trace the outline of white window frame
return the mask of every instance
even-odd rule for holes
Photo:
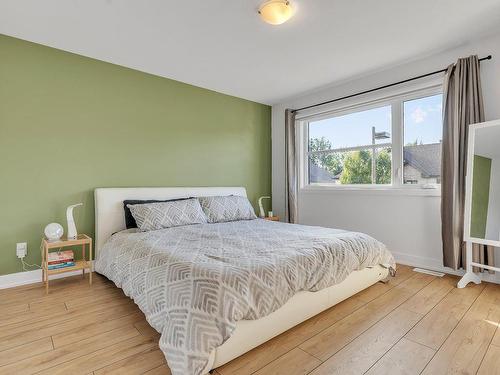
[[[430,186],[419,184],[403,184],[403,177],[404,118],[404,102],[443,93],[442,79],[435,79],[424,84],[401,88],[390,93],[381,94],[360,98],[325,108],[315,113],[310,110],[306,113],[299,114],[296,119],[296,139],[297,161],[299,181],[299,189],[303,192],[334,191],[382,193],[433,196],[440,196],[439,185]],[[308,134],[309,122],[317,121],[390,105],[392,110],[391,115],[391,137],[392,149],[392,161],[391,166],[392,184],[357,184],[341,185],[325,183],[310,184],[308,180],[308,172],[309,138]],[[372,145],[368,145],[357,148],[370,149]],[[382,147],[386,142],[373,146],[377,148]]]

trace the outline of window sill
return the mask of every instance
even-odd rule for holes
[[[402,187],[398,188],[394,187],[352,186],[330,186],[326,185],[314,186],[309,185],[299,189],[299,193],[314,194],[347,194],[370,195],[393,195],[412,196],[435,197],[441,197],[441,191],[439,187],[435,189],[426,189],[418,187]]]

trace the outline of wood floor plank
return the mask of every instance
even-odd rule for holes
[[[422,318],[422,315],[400,308],[398,308],[383,319],[347,345],[310,373],[313,375],[331,375],[335,374],[348,375],[350,374],[355,375],[362,374],[368,370],[372,366],[393,346],[405,335],[408,330]]]
[[[30,310],[25,312],[7,316],[0,321],[0,326],[10,326],[9,328],[16,327],[25,327],[26,325],[34,323],[39,324],[46,324],[42,322],[58,320],[59,322],[70,319],[75,319],[75,317],[82,314],[86,314],[90,312],[97,311],[109,308],[112,305],[119,305],[128,304],[133,305],[133,302],[127,298],[109,298],[109,300],[96,304],[87,305],[83,306],[76,311],[70,311],[65,308],[64,302],[54,310],[50,309],[50,306],[45,309],[35,309],[34,311]],[[0,332],[0,337],[5,333],[5,329]]]
[[[92,353],[102,348],[108,347],[120,342],[140,335],[138,331],[132,326],[128,326],[104,333],[68,346],[52,350],[48,352],[42,353],[20,361],[18,361],[9,365],[0,367],[0,374],[14,374],[18,375],[38,373],[62,363],[78,359],[83,357],[87,354]],[[90,371],[89,370],[81,372],[86,373]]]
[[[36,302],[30,302],[29,305],[29,309],[32,311],[44,311],[48,309],[52,311],[56,311],[55,309],[56,305],[58,309],[66,309],[64,302],[48,301],[38,301]]]
[[[77,327],[73,329],[62,332],[58,334],[52,335],[53,344],[55,348],[57,348],[77,342],[87,338],[95,337],[93,336],[125,326],[134,325],[139,322],[143,322],[145,318],[141,312],[134,312],[132,313],[115,319],[111,319],[100,322],[90,322],[86,325]]]
[[[0,366],[4,366],[33,356],[42,353],[47,352],[53,349],[52,341],[50,337],[46,337],[23,345],[17,346],[8,350],[0,351]]]
[[[252,350],[235,359],[227,364],[218,368],[217,371],[222,375],[248,375],[258,370],[295,347],[333,324],[349,315],[365,304],[365,303],[354,296],[344,301],[306,321]]]
[[[50,293],[39,298],[33,299],[30,301],[33,303],[43,302],[50,303],[64,302],[69,301],[77,296],[77,298],[83,298],[88,296],[103,295],[107,295],[111,296],[117,293],[116,286],[106,284],[98,285],[90,287],[88,283],[83,285],[73,287],[69,286],[65,289],[55,290],[57,291],[52,290],[52,285],[50,288]]]
[[[128,306],[133,309],[134,304],[124,299],[115,299],[99,305],[95,305],[87,306],[77,311],[61,310],[58,307],[57,312],[50,313],[50,311],[44,310],[43,312],[37,311],[29,311],[7,316],[0,321],[0,327],[3,327],[0,331],[0,338],[8,335],[14,332],[21,332],[37,326],[46,326],[56,321],[61,323],[70,320],[78,319],[82,316],[87,316],[90,314],[96,314],[109,309]]]
[[[424,368],[431,359],[435,352],[435,350],[403,338],[399,342],[386,353],[365,375],[418,375]]]
[[[431,282],[435,277],[422,274],[416,274],[416,275],[397,286],[351,314],[298,346],[310,354],[322,360],[326,360],[333,355],[358,336],[387,315],[393,310]]]
[[[50,293],[48,295],[44,294],[33,298],[27,297],[17,296],[13,297],[13,303],[15,301],[17,302],[28,301],[32,304],[37,303],[43,303],[47,304],[64,302],[73,296],[78,295],[79,297],[83,297],[96,294],[110,292],[115,292],[116,287],[109,285],[97,285],[94,287],[90,287],[87,283],[85,286],[81,286],[69,287],[66,289],[61,289],[56,291],[50,290]]]
[[[56,314],[62,312],[66,312],[67,310],[66,306],[64,302],[35,302],[29,304],[29,311],[33,312],[37,314],[37,316],[44,316]]]
[[[158,332],[152,327],[149,324],[145,319],[143,319],[135,323],[134,324],[135,327],[143,336],[151,338],[158,340],[160,339],[160,333]]]
[[[439,277],[435,279],[428,285],[402,304],[402,307],[408,310],[424,315],[430,311],[456,286],[457,280],[455,277],[447,276]]]
[[[500,347],[495,345],[490,345],[484,358],[476,375],[500,375]]]
[[[448,294],[434,307],[432,311],[421,320],[406,336],[410,340],[419,343],[437,350],[444,342],[485,287],[485,283],[478,285],[470,285],[466,288],[462,289],[455,288]]]
[[[125,358],[119,361],[95,371],[94,370],[94,375],[137,375],[145,373],[145,372],[156,368],[167,363],[166,362],[163,352],[155,347],[144,352],[131,356]]]
[[[500,288],[487,285],[482,293],[477,299],[426,367],[423,373],[427,375],[434,374],[475,374],[478,370],[482,360],[494,335],[500,320]]]
[[[31,298],[37,296],[45,296],[44,285],[42,282],[24,285],[12,288],[0,289],[0,301],[16,297]],[[70,288],[75,288],[76,286],[87,285],[88,287],[88,279],[84,280],[79,276],[72,276],[59,279],[51,280],[51,290],[58,290]],[[112,283],[104,277],[98,274],[94,273],[94,277],[93,284],[98,285],[106,284],[111,285]]]
[[[89,354],[80,356],[71,361],[68,361],[46,369],[36,374],[39,375],[66,375],[70,374],[74,375],[87,373],[91,371],[95,372],[100,368],[107,366],[155,347],[159,344],[153,340],[145,337],[139,334],[138,336],[109,345]]]
[[[493,339],[491,344],[500,347],[500,327],[496,332]]]
[[[73,296],[65,299],[65,304],[68,310],[80,308],[85,305],[102,303],[112,298],[118,298],[122,297],[127,298],[124,294],[122,290],[118,288],[112,289],[106,289],[99,292],[101,293],[94,293],[84,296]]]
[[[7,335],[13,330],[20,329],[29,325],[44,325],[48,322],[52,322],[56,320],[60,322],[67,320],[74,319],[80,316],[113,308],[116,306],[122,306],[127,305],[134,306],[134,302],[129,299],[117,298],[98,304],[84,306],[76,311],[62,310],[57,312],[37,311],[29,311],[24,313],[18,314],[19,319],[15,319],[10,317],[6,319],[6,322],[2,322],[2,324],[5,328],[0,331],[0,337]]]
[[[369,302],[383,294],[402,282],[413,276],[415,274],[410,267],[406,266],[398,266],[397,269],[396,276],[392,278],[389,278],[388,282],[384,283],[380,282],[376,283],[368,288],[356,294],[355,296],[366,302]]]
[[[316,367],[321,364],[321,361],[298,348],[295,348],[289,352],[264,367],[255,373],[255,375],[303,375],[307,374]]]
[[[87,280],[81,282],[77,281],[72,277],[69,278],[59,279],[50,282],[50,292],[47,296],[43,284],[38,284],[39,286],[26,291],[19,291],[15,288],[9,289],[12,294],[6,294],[4,293],[0,299],[0,306],[8,301],[12,302],[27,301],[33,302],[56,301],[60,301],[76,293],[89,293],[91,294],[101,290],[110,289],[108,290],[116,289],[116,286],[109,282],[100,282],[98,277],[94,277],[92,286],[89,285]]]
[[[413,295],[419,291],[431,282],[437,278],[431,275],[421,273],[417,273],[413,272],[413,275],[396,286],[395,288],[400,288],[409,292]]]
[[[170,370],[166,364],[165,364],[150,370],[144,373],[143,375],[171,375],[171,374]],[[211,375],[220,375],[216,372],[213,372],[215,373]]]
[[[415,273],[412,277],[406,280],[389,291],[367,304],[367,306],[378,311],[381,314],[385,316],[394,309],[414,295],[433,281],[436,277],[424,274]]]
[[[396,285],[392,284],[390,281],[386,283],[378,282],[364,290],[356,294],[356,297],[363,301],[367,303],[385,293],[394,287]]]
[[[5,317],[14,314],[14,315],[20,313],[25,312],[29,310],[29,305],[28,303],[24,303],[14,302],[15,303],[3,304],[5,305],[0,305],[0,316]]]
[[[86,326],[92,323],[105,321],[110,319],[114,319],[131,314],[138,311],[137,307],[127,303],[121,305],[109,304],[108,308],[104,308],[95,312],[84,314],[80,312],[59,323],[57,319],[30,324],[25,326],[15,327],[12,330],[11,327],[5,327],[0,331],[0,335],[6,335],[0,338],[0,350],[5,350],[16,346],[34,341],[38,339],[59,334],[63,332],[69,331]]]

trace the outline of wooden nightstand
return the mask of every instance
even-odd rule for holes
[[[273,216],[269,217],[267,217],[263,218],[266,220],[273,221],[279,221],[279,217],[277,216]]]
[[[85,277],[85,269],[89,269],[89,285],[92,285],[92,238],[84,234],[79,234],[76,239],[66,239],[64,238],[58,241],[50,242],[44,238],[42,241],[42,282],[45,283],[46,291],[48,295],[49,281],[49,275],[58,274],[78,270],[82,270],[82,276]],[[64,268],[49,270],[47,261],[49,253],[51,249],[61,249],[65,247],[70,247],[81,246],[82,252],[82,259],[76,261],[74,266]],[[88,244],[88,261],[86,258],[86,247]]]

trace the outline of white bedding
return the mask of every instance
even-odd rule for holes
[[[211,351],[225,342],[231,335],[237,321],[244,319],[258,319],[278,309],[299,290],[316,291],[341,282],[353,271],[379,264],[394,268],[394,259],[384,245],[368,235],[325,228],[288,224],[257,219],[215,224],[199,224],[147,232],[125,231],[114,234],[100,251],[95,263],[95,270],[109,278],[137,303],[151,325],[161,333],[160,346],[165,355],[173,375],[199,375],[205,367]]]

